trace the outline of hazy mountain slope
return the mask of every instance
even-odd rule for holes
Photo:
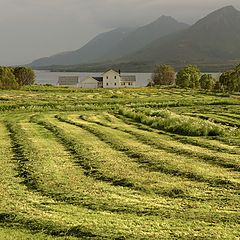
[[[109,60],[113,60],[121,57],[127,54],[136,52],[138,50],[144,47],[155,40],[163,36],[165,36],[171,33],[186,29],[189,25],[182,23],[177,22],[173,17],[162,16],[154,22],[139,28],[135,29],[121,29],[121,28],[108,32],[99,35],[81,48],[75,51],[58,54],[50,57],[38,59],[30,64],[33,66],[64,65],[84,64],[96,62],[101,62]]]
[[[180,31],[189,27],[187,24],[178,22],[173,18],[169,16],[162,16],[155,21],[149,24],[136,29],[136,30],[127,35],[104,57],[101,59],[108,60],[113,60],[121,57],[127,54],[133,53],[141,49],[149,44],[154,41],[162,37],[172,33]]]
[[[62,65],[69,65],[87,63],[91,62],[100,57],[104,55],[107,51],[113,47],[121,41],[123,37],[133,30],[132,28],[121,28],[100,34],[90,41],[85,45],[81,48],[75,51],[67,52],[58,54],[48,57],[42,58],[34,61],[29,65],[34,66],[39,66]]]
[[[157,40],[143,49],[131,55],[124,57],[123,60],[128,61],[143,61],[147,62],[176,61],[190,61],[194,62],[199,61],[215,61],[240,58],[240,12],[231,6],[227,6],[211,13],[207,16],[199,21],[188,29],[176,34],[164,37]]]

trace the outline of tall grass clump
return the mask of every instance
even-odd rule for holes
[[[222,136],[226,134],[226,130],[225,128],[214,123],[208,120],[204,120],[176,114],[167,110],[161,110],[156,112],[150,116],[148,116],[144,113],[140,112],[136,112],[122,108],[121,107],[118,111],[119,114],[135,120],[136,121],[152,127],[158,129],[173,133],[189,136]]]

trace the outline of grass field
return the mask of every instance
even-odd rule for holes
[[[70,239],[240,239],[240,94],[211,93],[174,89],[158,89],[150,88],[111,90],[97,89],[90,90],[59,88],[43,86],[30,86],[18,91],[0,91],[0,239],[22,240],[29,239]]]

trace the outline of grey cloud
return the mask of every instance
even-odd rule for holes
[[[12,64],[29,62],[37,58],[51,55],[66,50],[73,50],[79,48],[98,33],[119,27],[143,25],[152,21],[164,14],[172,16],[181,21],[192,23],[214,10],[223,6],[232,5],[240,9],[240,4],[239,0],[194,0],[163,0],[65,0],[0,0],[0,19],[1,23],[0,28],[1,35],[0,46],[0,64]]]

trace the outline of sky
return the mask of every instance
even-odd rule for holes
[[[240,0],[0,0],[0,65],[9,65],[26,64],[41,57],[45,57],[65,51],[69,51],[77,49],[81,47],[98,34],[104,32],[120,27],[133,27],[145,25],[157,19],[162,15],[172,16],[179,21],[192,24],[209,13],[224,6],[231,5],[240,10]]]

